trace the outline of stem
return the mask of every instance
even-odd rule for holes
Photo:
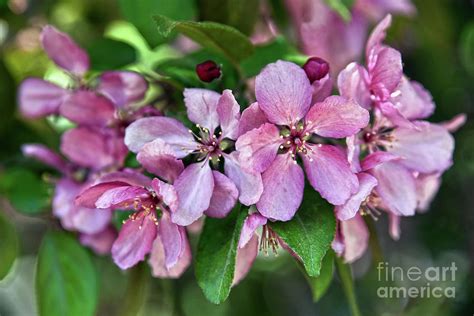
[[[340,258],[336,256],[335,260],[337,268],[343,287],[344,292],[348,302],[351,312],[352,316],[361,316],[361,314],[357,303],[351,271],[349,265],[342,262]]]
[[[126,292],[121,310],[120,316],[134,316],[138,315],[140,311],[145,304],[147,298],[149,283],[149,272],[147,268],[145,263],[141,262],[130,271]]]

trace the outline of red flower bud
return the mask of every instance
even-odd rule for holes
[[[327,75],[329,71],[329,63],[324,60],[324,59],[317,57],[312,57],[307,60],[307,61],[303,66],[303,68],[307,76],[311,83],[311,84],[316,81],[321,79]]]
[[[212,60],[208,60],[196,65],[196,72],[200,80],[204,81],[205,82],[211,82],[215,79],[219,78],[221,74],[221,70],[219,66],[213,61]]]

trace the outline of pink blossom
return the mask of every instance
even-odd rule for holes
[[[236,143],[240,161],[247,169],[262,173],[264,190],[260,199],[257,203],[257,208],[262,215],[273,220],[291,220],[302,200],[304,185],[304,171],[297,163],[297,155],[301,158],[310,183],[324,198],[334,205],[342,205],[358,188],[359,184],[357,178],[351,170],[343,150],[336,146],[324,143],[326,138],[344,138],[354,134],[367,125],[369,116],[367,111],[354,102],[338,96],[331,96],[313,105],[311,104],[312,94],[312,87],[303,69],[290,62],[279,61],[267,66],[256,78],[256,103],[243,112],[240,124],[246,128],[239,128],[240,133],[246,133],[239,137]]]
[[[105,72],[96,79],[97,83],[86,81],[84,76],[89,69],[89,58],[86,52],[81,48],[67,35],[48,25],[43,30],[41,34],[41,41],[45,51],[52,61],[69,75],[73,82],[72,87],[65,89],[54,84],[38,78],[29,78],[22,83],[19,89],[19,102],[21,113],[27,118],[38,118],[53,114],[59,114],[77,123],[85,125],[96,125],[105,126],[110,124],[117,119],[116,110],[121,109],[135,102],[142,100],[148,87],[142,76],[134,72],[126,71],[113,71]]]
[[[76,205],[106,209],[126,210],[133,209],[134,213],[125,221],[119,233],[118,237],[112,245],[112,256],[116,264],[122,269],[128,269],[144,259],[146,255],[150,254],[149,262],[156,277],[179,277],[190,264],[191,255],[185,229],[171,222],[171,214],[177,211],[179,205],[177,192],[174,186],[156,178],[151,181],[141,174],[133,171],[122,171],[108,174],[98,180],[96,184],[86,189],[77,196]]]
[[[263,190],[260,173],[242,170],[235,152],[231,152],[233,144],[239,133],[240,107],[229,89],[220,94],[209,90],[199,89],[185,89],[184,94],[188,118],[196,124],[197,132],[191,131],[180,122],[172,118],[158,117],[140,119],[130,125],[126,130],[125,143],[132,152],[137,152],[138,161],[149,171],[174,183],[180,203],[176,212],[170,213],[173,222],[183,226],[189,225],[204,214],[216,217],[223,217],[228,214],[237,200],[246,205],[256,204]],[[194,157],[194,162],[184,168],[182,159],[189,156]],[[224,174],[219,171],[212,169],[217,167],[222,158],[224,162]],[[166,173],[175,168],[180,170],[179,176],[171,176]]]

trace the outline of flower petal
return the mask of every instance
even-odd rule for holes
[[[324,137],[341,138],[347,137],[355,134],[367,125],[369,121],[369,114],[367,110],[361,107],[355,102],[339,96],[330,96],[323,101],[312,106],[305,118],[306,123],[307,125],[306,130],[317,134]]]
[[[247,216],[242,227],[238,247],[241,248],[245,247],[250,240],[255,234],[256,230],[260,227],[261,227],[267,223],[267,218],[261,215],[257,212],[256,212]]]
[[[175,119],[166,117],[146,117],[136,121],[127,127],[125,135],[125,143],[129,150],[136,153],[147,143],[159,138],[169,145],[178,159],[188,155],[189,151],[196,149],[196,143],[186,127],[182,123]]]
[[[45,146],[41,144],[24,144],[21,148],[24,156],[33,158],[49,166],[54,168],[63,173],[68,173],[68,166],[61,156],[60,156],[55,152]]]
[[[243,204],[249,206],[255,204],[259,200],[261,195],[263,191],[263,184],[261,174],[256,172],[245,170],[243,169],[238,160],[238,152],[233,152],[230,154],[224,154],[225,161],[224,165],[224,169],[225,173],[233,182],[236,186],[239,192],[239,201]]]
[[[142,187],[130,186],[123,186],[121,187],[111,188],[103,193],[96,201],[95,206],[100,209],[115,208],[125,208],[130,207],[133,203],[135,199],[142,197],[147,198],[149,194],[148,190]]]
[[[305,116],[311,104],[312,92],[312,88],[304,70],[300,67],[293,63],[284,61],[277,61],[266,66],[256,78],[255,88],[256,98],[261,110],[265,113],[270,122],[280,125],[290,125],[297,122]]]
[[[115,181],[111,182],[105,182],[94,185],[86,188],[81,191],[75,198],[74,202],[76,206],[80,206],[90,208],[95,208],[97,200],[105,193],[110,190],[113,190],[119,188],[127,188],[131,186],[125,182]]]
[[[114,262],[123,270],[127,269],[144,260],[145,256],[151,251],[153,242],[157,234],[157,227],[151,216],[142,213],[134,219],[127,220],[121,229],[118,237],[113,244],[111,252]]]
[[[28,78],[21,83],[18,94],[18,101],[20,109],[22,115],[28,118],[38,118],[57,113],[60,105],[68,95],[68,91],[56,85],[38,78]]]
[[[369,233],[365,223],[361,216],[357,214],[356,216],[346,221],[341,221],[340,224],[341,233],[343,237],[344,243],[344,255],[343,255],[345,263],[351,263],[357,260],[364,254],[368,247]]]
[[[105,126],[113,120],[115,116],[115,111],[113,103],[107,98],[92,91],[81,90],[73,93],[63,101],[59,109],[61,115],[76,123],[86,125]]]
[[[271,165],[262,175],[264,189],[261,197],[257,204],[257,208],[262,215],[269,219],[275,220],[286,221],[290,220],[295,214],[301,203],[303,195],[304,183],[304,173],[301,167],[295,163],[289,154],[281,154],[276,157]]]
[[[258,128],[250,131],[239,137],[235,145],[237,150],[239,153],[239,160],[244,168],[257,172],[264,172],[274,160],[277,154],[279,146],[283,141],[280,137],[278,128],[274,125],[270,123],[266,123]]]
[[[376,53],[373,58],[369,60],[369,72],[371,79],[370,87],[375,95],[382,101],[388,100],[390,96],[397,88],[401,81],[403,73],[402,61],[400,52],[390,47],[381,47]]]
[[[234,206],[238,198],[238,190],[235,184],[227,177],[221,173],[217,171],[212,171],[214,179],[214,188],[209,207],[204,213],[208,216],[218,218],[223,218],[227,216]]]
[[[178,194],[179,206],[178,210],[171,214],[173,223],[183,226],[187,226],[203,215],[204,211],[208,209],[214,188],[214,181],[212,171],[207,161],[200,163],[194,163],[188,166],[180,175],[175,182],[174,186]]]
[[[357,192],[358,186],[358,181],[356,175],[352,172],[344,152],[340,149],[331,145],[310,145],[311,150],[307,154],[302,156],[306,173],[310,183],[316,191],[331,204],[336,205],[341,205],[345,203],[351,195]]]
[[[439,124],[450,132],[453,133],[455,132],[465,124],[467,120],[467,115],[464,113],[462,113],[457,115],[451,119],[447,121],[440,123]]]
[[[358,104],[366,109],[370,109],[372,102],[370,98],[370,94],[369,89],[364,78],[368,76],[366,70],[361,66],[354,62],[349,64],[339,73],[337,81],[339,91],[341,96],[346,98],[355,100]]]
[[[365,171],[372,169],[379,165],[389,161],[398,160],[400,159],[400,157],[391,153],[382,151],[377,151],[365,157],[361,164],[362,170]]]
[[[106,96],[114,103],[116,107],[120,108],[142,100],[143,99],[148,88],[147,82],[140,74],[129,71],[109,71],[103,73],[100,77],[97,91]]]
[[[377,179],[378,183],[375,189],[378,195],[382,200],[384,206],[389,211],[398,216],[409,216],[414,215],[417,204],[416,189],[415,180],[411,172],[401,165],[401,162],[387,162],[380,165],[371,170],[371,174]]]
[[[433,174],[420,174],[416,179],[417,196],[418,204],[417,208],[420,213],[426,212],[429,208],[431,203],[435,197],[440,187],[441,183],[441,176],[438,172]]]
[[[167,269],[166,262],[166,257],[164,245],[160,235],[158,235],[153,243],[153,246],[150,257],[148,262],[152,269],[152,276],[160,278],[177,278],[181,276],[191,263],[192,256],[188,240],[187,239],[185,231],[182,227],[179,227],[179,230],[181,238],[181,246],[182,250],[179,257],[178,261],[171,267]]]
[[[78,127],[67,131],[62,135],[61,144],[61,152],[71,161],[83,167],[87,167],[95,169],[101,169],[108,166],[116,165],[121,165],[127,153],[125,146],[122,143],[120,139],[110,135],[105,135],[94,129],[90,129],[86,127]]]
[[[151,181],[148,177],[137,171],[133,169],[128,169],[126,168],[121,171],[118,171],[107,173],[98,179],[95,184],[107,182],[122,182],[132,186],[137,186],[146,187],[150,185]]]
[[[368,59],[371,54],[372,50],[376,47],[382,45],[382,42],[385,40],[386,36],[386,32],[389,27],[390,27],[392,21],[392,17],[390,14],[386,15],[384,19],[377,24],[377,25],[373,30],[370,35],[366,45],[366,58]]]
[[[191,121],[204,127],[210,129],[211,135],[219,124],[219,116],[217,112],[217,107],[219,99],[221,95],[211,90],[203,89],[189,88],[184,89],[184,101],[187,109],[187,113],[188,117]]]
[[[170,270],[178,261],[180,256],[183,251],[184,246],[182,243],[181,235],[179,226],[171,222],[170,217],[167,212],[163,212],[162,216],[159,222],[158,229],[158,233],[161,239],[164,250],[165,256],[165,267]]]
[[[416,126],[401,113],[398,108],[397,108],[390,102],[381,102],[383,103],[378,103],[377,106],[385,117],[389,119],[395,126],[403,127],[407,128],[416,129]]]
[[[235,99],[233,95],[231,90],[225,90],[220,97],[217,106],[217,111],[219,118],[223,138],[237,139],[238,135],[239,122],[240,118],[240,106]]]
[[[87,72],[89,68],[89,58],[86,52],[81,48],[66,34],[59,31],[54,27],[50,25],[48,25],[43,28],[41,35],[41,40],[43,48],[56,65],[76,75],[81,76]]]
[[[183,162],[175,157],[172,147],[167,144],[163,140],[158,138],[151,142],[147,143],[142,147],[137,156],[138,162],[149,172],[154,174],[171,183],[173,183],[175,180],[184,169]]]
[[[400,236],[400,217],[391,213],[389,215],[389,233],[393,240],[399,240]]]
[[[373,189],[377,185],[377,181],[374,177],[367,173],[360,173],[357,175],[359,182],[359,187],[358,191],[347,200],[345,204],[341,205],[335,207],[335,211],[338,219],[343,221],[351,218],[355,216],[359,210],[362,203],[369,196]]]
[[[264,124],[268,122],[268,121],[265,115],[261,110],[257,102],[253,102],[247,109],[245,109],[242,113],[239,124],[238,131],[238,137],[253,129],[259,127]]]
[[[162,199],[165,205],[166,204],[167,205],[171,212],[175,212],[178,208],[179,203],[178,200],[178,196],[176,190],[173,185],[171,185],[160,180],[156,178],[154,178],[151,184],[152,188],[160,199]]]
[[[394,97],[393,96],[391,101],[403,116],[409,120],[413,120],[426,118],[432,115],[435,109],[435,105],[430,94],[422,85],[415,81],[411,81],[404,76],[401,81],[400,85],[398,89],[401,93]]]
[[[237,285],[241,280],[243,280],[250,270],[251,267],[258,254],[258,250],[259,244],[257,235],[253,235],[251,239],[243,248],[239,248],[237,251],[235,270],[232,285],[233,286]]]
[[[424,173],[430,173],[445,170],[451,166],[454,147],[454,139],[446,129],[438,125],[425,122],[415,122],[417,129],[397,128],[391,134],[394,139],[387,148],[388,152],[399,156],[403,158],[399,163],[410,169]]]

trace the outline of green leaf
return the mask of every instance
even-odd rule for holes
[[[464,28],[462,33],[461,40],[460,50],[461,56],[461,61],[466,70],[474,77],[474,22],[472,22]]]
[[[334,273],[334,252],[330,249],[324,257],[322,262],[321,271],[319,277],[310,277],[311,286],[313,293],[313,300],[316,302],[320,300],[324,295],[330,286],[333,279]]]
[[[0,281],[7,275],[11,268],[18,254],[18,245],[19,243],[15,228],[12,223],[9,222],[4,214],[0,210]]]
[[[137,54],[134,48],[128,44],[118,41],[106,38],[103,38],[92,42],[87,48],[90,58],[92,69],[100,71],[117,69],[136,62],[137,58]]]
[[[200,20],[216,22],[234,27],[246,35],[251,35],[253,31],[259,15],[259,0],[198,0],[200,12]]]
[[[345,21],[350,21],[351,19],[351,11],[350,11],[353,4],[354,0],[325,0],[326,4],[332,9],[338,13]]]
[[[350,264],[345,264],[340,258],[336,257],[335,261],[342,284],[344,292],[350,308],[352,316],[360,316],[361,314],[357,302],[351,270]]]
[[[175,0],[171,1],[157,0],[119,0],[120,9],[125,19],[134,24],[152,48],[164,42],[164,38],[156,31],[156,26],[153,21],[153,15],[162,15],[177,20],[188,20],[193,18],[195,14],[194,0]]]
[[[292,45],[288,43],[284,37],[278,37],[270,43],[255,47],[255,52],[249,57],[242,61],[241,66],[243,72],[246,77],[252,77],[256,75],[268,64],[276,61],[280,59],[286,59],[289,55],[296,54],[297,50]]]
[[[97,303],[98,292],[96,274],[94,267],[88,252],[71,236],[62,232],[48,232],[45,236],[39,251],[36,275],[36,287],[39,315],[42,316],[83,316],[94,315]]]
[[[195,272],[198,283],[208,300],[216,304],[223,302],[229,295],[234,275],[236,260],[237,248],[241,230],[244,220],[246,216],[246,212],[240,210],[241,207],[239,203],[225,219],[206,218],[204,227],[199,240],[196,258]]]
[[[335,218],[332,206],[320,197],[318,193],[311,187],[307,184],[308,189],[304,193],[303,203],[291,221],[285,222],[275,222],[268,224],[279,236],[300,258],[309,276],[314,277],[320,274],[322,260],[330,246],[335,234]]]
[[[20,212],[29,215],[37,214],[45,210],[45,209],[49,204],[48,184],[41,180],[41,178],[34,173],[26,169],[14,168],[16,169],[10,169],[1,174],[0,179],[0,189],[10,201],[15,209]]]
[[[213,22],[201,22],[185,21],[181,22],[172,20],[162,15],[158,15],[154,17],[157,24],[159,33],[166,37],[170,35],[174,30],[188,37],[198,43],[202,46],[223,55],[235,64],[249,56],[253,53],[253,46],[249,39],[243,34],[234,28],[229,26]]]
[[[147,263],[141,262],[130,270],[129,274],[127,287],[120,312],[120,316],[133,316],[138,315],[143,308],[145,304],[147,299],[150,277],[150,271],[147,266]]]

